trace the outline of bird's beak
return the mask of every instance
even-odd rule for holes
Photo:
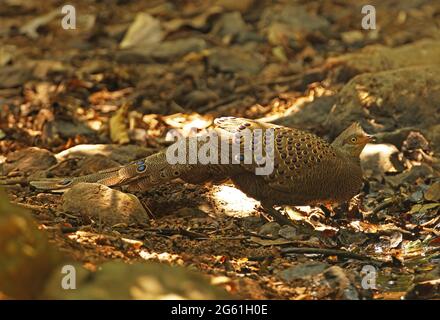
[[[374,142],[376,141],[376,139],[374,135],[369,135],[368,133],[365,137],[367,143]]]
[[[359,138],[359,141],[360,143],[366,145],[364,144],[370,143],[375,141],[375,137],[373,135],[365,134]]]

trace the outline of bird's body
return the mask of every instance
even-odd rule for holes
[[[31,182],[34,187],[47,190],[66,189],[79,182],[97,182],[109,186],[129,185],[129,190],[145,190],[153,186],[179,178],[190,183],[218,182],[231,179],[236,186],[249,196],[258,200],[266,207],[277,205],[308,205],[345,202],[358,193],[362,183],[362,173],[358,156],[370,138],[357,123],[348,128],[331,144],[313,134],[299,130],[246,119],[229,117],[217,119],[215,129],[222,141],[227,141],[228,146],[234,143],[240,144],[241,152],[245,149],[243,137],[236,143],[233,138],[247,130],[253,133],[261,132],[263,155],[273,157],[273,171],[266,175],[257,175],[254,170],[262,165],[254,160],[245,164],[242,158],[237,165],[231,162],[220,164],[220,157],[224,150],[218,151],[217,163],[200,164],[187,161],[170,165],[166,150],[121,167],[109,169],[90,175],[74,178],[35,181]],[[268,142],[268,129],[273,129],[273,134],[270,138],[274,140],[271,148]],[[233,156],[232,148],[226,151],[230,161]],[[190,137],[183,141],[190,145],[190,140],[198,137]],[[252,144],[251,150],[255,151],[258,147]],[[199,147],[202,143],[200,139],[196,143]],[[186,152],[186,161],[191,152]]]

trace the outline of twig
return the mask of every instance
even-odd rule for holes
[[[371,214],[376,214],[380,211],[391,206],[397,202],[398,200],[394,198],[387,200],[383,202],[377,206],[372,210]]]
[[[12,204],[28,209],[33,210],[43,210],[47,209],[47,208],[43,206],[35,205],[30,204],[22,203],[11,201],[11,205]]]
[[[221,240],[247,240],[248,238],[249,237],[239,236],[231,236],[229,237],[218,237],[208,238],[206,239]]]
[[[289,248],[282,248],[281,251],[282,254],[296,253],[303,254],[321,254],[329,256],[333,255],[341,257],[349,258],[358,260],[363,261],[368,261],[377,264],[382,264],[386,261],[381,261],[370,257],[355,253],[343,250],[335,249],[320,248],[306,247],[291,247]]]
[[[333,249],[320,248],[308,247],[290,247],[288,248],[281,248],[281,254],[285,255],[293,253],[302,254],[322,254],[327,256],[331,256],[333,255],[341,257],[346,258],[354,259],[362,261],[367,261],[370,263],[377,265],[383,265],[389,262],[383,261],[379,260],[366,256],[343,250]],[[268,255],[252,256],[248,258],[251,261],[263,261],[267,259],[272,259],[276,257],[276,255],[272,255]]]
[[[19,185],[24,185],[28,184],[29,181],[28,178],[24,177],[13,177],[15,178],[0,177],[0,186],[13,186],[18,184]]]
[[[245,231],[244,230],[244,234],[249,236],[258,237],[262,239],[271,240],[275,240],[279,238],[277,237],[266,235],[259,234],[255,232]]]
[[[209,239],[209,238],[206,234],[191,231],[180,228],[176,229],[166,228],[148,228],[143,231],[156,233],[157,235],[164,236],[169,236],[179,234],[183,236],[185,236],[191,239],[198,239],[202,238]]]
[[[83,159],[83,157],[74,157],[70,158],[64,159],[58,162],[47,169],[44,171],[49,172],[50,172],[66,162],[72,161],[75,160],[75,161],[78,160]]]

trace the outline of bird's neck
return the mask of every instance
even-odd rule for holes
[[[356,165],[360,167],[360,157],[359,155],[355,155],[345,150],[340,148],[336,148],[339,155],[346,159],[352,164]]]

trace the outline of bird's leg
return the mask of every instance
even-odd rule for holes
[[[319,205],[319,207],[323,212],[325,217],[329,218],[335,215],[335,214],[331,205],[329,204],[323,204]]]
[[[275,221],[279,223],[281,225],[288,225],[292,226],[294,225],[290,219],[289,219],[280,212],[272,207],[274,206],[268,203],[262,203],[262,206],[265,211],[273,217]]]

